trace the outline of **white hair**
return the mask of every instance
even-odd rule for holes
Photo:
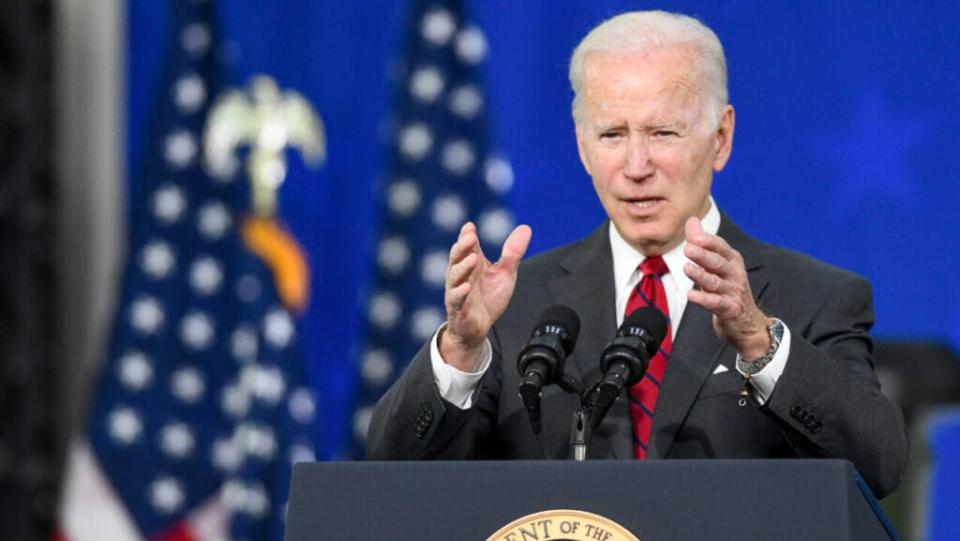
[[[569,78],[574,94],[572,110],[575,121],[578,125],[582,119],[581,102],[582,80],[585,60],[592,53],[608,53],[619,54],[642,53],[682,46],[692,47],[697,55],[697,62],[704,89],[704,112],[715,128],[719,123],[722,109],[728,102],[726,61],[721,43],[714,32],[698,20],[689,16],[661,11],[641,11],[621,14],[607,20],[592,29],[577,46],[572,55],[569,68]]]

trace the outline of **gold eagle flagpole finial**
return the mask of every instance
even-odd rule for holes
[[[281,91],[274,79],[263,74],[252,77],[248,93],[237,89],[227,90],[219,96],[210,111],[204,135],[204,165],[208,173],[215,178],[226,181],[234,177],[239,166],[237,154],[240,147],[247,146],[250,150],[245,163],[251,187],[253,213],[259,216],[275,215],[277,204],[277,191],[287,175],[286,147],[298,149],[304,162],[313,167],[321,166],[326,157],[326,136],[323,122],[312,106],[301,93],[291,90]]]
[[[248,248],[266,262],[273,272],[279,294],[289,308],[301,311],[306,307],[309,290],[309,273],[305,255],[297,241],[282,225],[277,218],[278,192],[287,175],[286,147],[298,149],[307,166],[319,167],[326,159],[326,137],[323,121],[303,94],[288,89],[281,91],[274,79],[265,75],[257,75],[251,79],[248,92],[235,89],[226,90],[217,98],[208,115],[203,138],[204,168],[211,177],[225,183],[234,179],[240,166],[238,152],[241,147],[249,147],[245,165],[250,185],[252,215],[243,220],[241,235]]]

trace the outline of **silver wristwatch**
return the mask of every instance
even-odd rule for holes
[[[768,326],[768,330],[771,340],[771,346],[764,354],[754,361],[747,362],[738,354],[736,360],[736,364],[737,370],[747,377],[751,376],[761,371],[774,357],[782,340],[784,332],[784,325],[782,321],[776,318],[772,318],[772,323]]]

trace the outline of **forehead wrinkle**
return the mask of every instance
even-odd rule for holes
[[[652,129],[658,126],[678,126],[688,128],[697,124],[705,98],[702,93],[706,90],[700,76],[696,59],[686,47],[678,47],[669,49],[640,53],[612,54],[590,54],[585,61],[581,105],[585,114],[583,120],[597,129],[607,129],[628,124],[638,125],[643,129]],[[621,61],[625,58],[634,57],[639,61],[631,70],[628,66],[622,81],[611,81],[606,69],[611,63],[624,65]],[[648,63],[643,60],[655,55],[666,56],[667,62]]]
[[[698,117],[699,108],[695,99],[683,99],[679,107],[665,107],[644,111],[641,106],[629,107],[625,116],[621,118],[622,112],[616,110],[612,111],[607,100],[592,104],[592,107],[588,105],[587,117],[589,124],[599,131],[621,127],[632,124],[637,125],[643,129],[671,128],[669,127],[686,128],[694,124]]]

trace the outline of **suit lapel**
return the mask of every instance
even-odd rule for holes
[[[679,429],[683,424],[701,388],[716,367],[728,346],[717,337],[713,329],[711,313],[697,305],[688,303],[675,339],[660,391],[654,419],[649,456],[661,458],[667,455]],[[756,242],[744,233],[725,215],[721,213],[721,222],[718,234],[743,256],[753,294],[757,302],[764,291],[769,280],[763,271],[763,264]]]
[[[599,377],[598,358],[603,349],[616,333],[616,322],[613,266],[608,234],[609,220],[587,237],[561,264],[562,274],[548,283],[548,289],[555,302],[571,307],[581,318],[581,330],[577,345],[567,364],[567,370],[576,374],[586,385]],[[717,338],[712,328],[712,315],[700,306],[688,303],[675,340],[658,401],[648,456],[662,458],[666,455],[707,377],[712,373],[728,346]],[[769,281],[757,243],[737,227],[725,214],[721,213],[721,222],[718,234],[743,256],[754,297],[758,303]],[[602,424],[594,434],[594,438],[607,438],[615,457],[619,459],[633,458],[632,427],[626,391],[611,408]]]
[[[564,272],[548,284],[549,292],[556,303],[568,306],[579,315],[581,324],[580,336],[574,351],[567,363],[567,371],[571,373],[575,371],[584,384],[589,384],[599,378],[599,355],[616,332],[614,273],[608,231],[609,224],[607,220],[580,244],[560,265]],[[624,400],[618,400],[594,435],[594,439],[606,437],[618,458],[629,458],[632,454],[630,441],[631,428],[628,409]]]

